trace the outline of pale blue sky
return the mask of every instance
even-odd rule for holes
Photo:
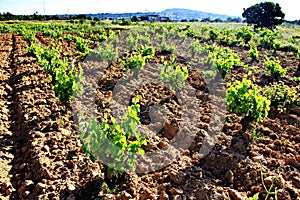
[[[141,0],[83,0],[7,0],[0,0],[0,12],[10,12],[14,14],[32,14],[36,11],[41,14],[44,14],[43,5],[43,1],[45,1],[45,6],[46,14],[63,14],[94,13],[111,12],[115,13],[122,12],[128,12],[161,11],[168,8],[184,8],[219,14],[225,14],[235,16],[241,16],[243,9],[265,0],[147,0],[149,1]],[[273,0],[281,5],[282,9],[286,15],[286,20],[291,20],[300,19],[300,11],[299,13],[300,4],[300,0]]]

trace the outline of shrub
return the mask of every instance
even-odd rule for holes
[[[107,113],[104,114],[104,118],[99,126],[96,120],[87,120],[85,124],[81,123],[80,128],[81,133],[80,137],[82,140],[87,133],[88,135],[85,139],[84,143],[83,148],[93,159],[97,157],[104,160],[111,172],[116,173],[122,173],[126,170],[132,168],[136,160],[135,156],[138,151],[142,155],[144,154],[144,150],[142,148],[143,145],[147,145],[147,142],[145,138],[141,136],[140,132],[137,130],[137,126],[141,124],[138,115],[140,108],[139,102],[140,95],[133,99],[133,105],[129,106],[127,111],[122,118],[124,122],[120,123],[113,117],[109,117]]]
[[[213,28],[211,28],[209,32],[209,39],[213,41],[214,41],[219,37],[219,33],[217,29]]]
[[[186,66],[180,67],[176,61],[175,62],[176,57],[173,53],[170,60],[171,61],[164,61],[164,63],[162,67],[161,68],[160,74],[163,80],[166,81],[167,81],[167,87],[171,88],[175,91],[179,88],[184,86],[185,85],[185,81],[188,77],[188,70]]]
[[[126,39],[127,45],[129,48],[129,50],[133,50],[137,49],[138,39],[139,38],[134,38],[131,33],[130,33],[128,37]]]
[[[72,41],[73,40],[73,36],[69,34],[68,34],[64,36],[64,39],[67,41]]]
[[[290,105],[296,102],[299,102],[299,97],[300,97],[297,92],[297,88],[293,87],[290,87],[284,84],[282,81],[271,86],[266,87],[262,90],[262,94],[268,98],[280,111],[285,110],[287,105]]]
[[[150,35],[148,34],[143,35],[145,36],[141,36],[139,37],[139,41],[140,41],[142,45],[150,45],[151,43]]]
[[[121,66],[124,66],[129,69],[137,69],[138,71],[142,69],[143,69],[144,65],[145,67],[146,62],[145,58],[140,54],[130,54],[127,58],[126,60],[121,62]]]
[[[109,66],[112,63],[110,62],[116,61],[118,58],[118,48],[115,49],[115,48],[111,46],[113,45],[107,44],[104,48],[100,47],[98,48],[97,52],[101,61],[107,60]]]
[[[190,47],[188,47],[191,52],[192,52],[192,56],[194,59],[195,55],[198,55],[206,52],[205,48],[199,43],[199,40],[195,40],[188,46]]]
[[[246,44],[248,44],[251,40],[253,38],[253,34],[249,29],[249,28],[242,27],[241,29],[238,29],[236,35],[237,39]]]
[[[33,54],[37,57],[38,61],[41,65],[46,73],[50,73],[48,74],[52,75],[52,80],[56,79],[55,78],[55,69],[60,67],[61,61],[60,59],[61,55],[61,50],[59,47],[55,48],[50,46],[45,49],[44,49],[40,46],[36,44],[32,44],[28,49],[29,54]]]
[[[168,45],[164,39],[159,45],[160,47],[161,52],[165,52],[172,53],[176,50],[176,47],[172,45]]]
[[[221,30],[220,33],[219,37],[218,38],[218,42],[219,44],[229,46],[233,44],[235,40],[235,35],[233,33],[233,29],[229,29],[225,28]]]
[[[234,65],[243,65],[238,56],[227,47],[225,48],[216,47],[214,50],[209,52],[208,56],[212,65],[214,67],[219,70],[219,71],[223,76],[223,77],[231,70]]]
[[[120,25],[124,26],[128,26],[132,24],[132,21],[131,20],[127,20],[123,18],[117,23]]]
[[[68,63],[68,59],[64,59],[59,67],[55,69],[56,74],[55,85],[53,88],[54,91],[56,96],[58,97],[61,102],[66,103],[70,103],[74,95],[81,95],[83,91],[83,88],[81,84],[83,80],[82,68],[78,64],[79,72],[75,72],[74,70],[75,66],[75,61],[71,61],[69,68],[67,67]]]
[[[249,57],[251,58],[252,62],[255,61],[259,61],[259,57],[257,48],[258,47],[254,46],[251,45],[249,50],[248,53]]]
[[[82,53],[84,57],[85,56],[88,55],[88,54],[90,50],[88,45],[88,41],[86,41],[82,38],[81,37],[77,37],[76,40],[75,50],[76,50]]]
[[[274,40],[273,46],[274,50],[275,51],[280,49],[281,47],[282,49],[282,45],[283,46],[281,42],[277,40]]]
[[[267,57],[264,62],[267,70],[271,73],[272,76],[280,77],[284,77],[286,74],[287,70],[283,68],[280,64],[280,61],[278,60],[269,60]]]
[[[23,36],[25,41],[29,43],[30,46],[32,42],[34,42],[35,37],[35,33],[29,30],[25,30],[21,33]]]
[[[269,49],[273,48],[275,40],[276,39],[277,33],[267,29],[265,29],[261,31],[260,32],[259,46],[263,48]]]
[[[141,55],[145,58],[146,62],[147,62],[152,58],[155,56],[155,48],[153,47],[145,47],[139,50],[139,51]]]
[[[245,116],[248,116],[252,118],[257,122],[262,122],[263,118],[267,117],[271,102],[264,96],[260,94],[258,89],[253,85],[251,80],[247,80],[246,78],[243,78],[242,82],[241,82],[237,80],[231,84],[230,83],[229,87],[226,91],[226,96],[227,104],[229,107],[230,112],[235,112],[239,115],[245,114]]]
[[[137,75],[138,72],[143,69],[146,64],[150,59],[154,57],[155,53],[155,49],[152,47],[145,47],[143,48],[138,50],[138,52],[130,54],[127,54],[127,56],[125,60],[121,61],[120,65],[125,67],[128,69],[133,69],[134,74]]]
[[[34,43],[30,45],[30,47],[29,45],[27,49],[29,54],[33,56],[37,56],[36,57],[40,55],[43,50],[40,45]]]

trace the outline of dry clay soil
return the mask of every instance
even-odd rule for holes
[[[265,136],[252,142],[249,126],[245,126],[245,122],[234,114],[227,113],[225,125],[212,151],[204,157],[199,156],[199,152],[209,125],[211,112],[209,104],[209,99],[202,74],[196,71],[189,76],[188,81],[196,89],[197,105],[201,112],[196,113],[199,120],[194,139],[188,149],[179,149],[180,154],[175,157],[175,161],[155,172],[140,174],[129,173],[123,176],[118,177],[117,181],[106,180],[104,176],[105,168],[100,162],[93,163],[86,154],[81,153],[81,144],[78,138],[77,128],[72,119],[71,111],[62,109],[62,105],[57,100],[48,81],[49,75],[45,74],[35,58],[28,55],[27,50],[27,44],[20,35],[4,34],[0,36],[0,106],[0,199],[162,199],[246,199],[259,191],[261,200],[267,195],[262,182],[269,188],[275,178],[273,189],[277,186],[277,197],[281,200],[299,200],[300,192],[300,175],[299,170],[300,164],[300,127],[300,107],[293,105],[289,107],[285,113],[279,114],[273,107],[269,115],[257,129]],[[148,137],[148,144],[145,148],[146,152],[156,151],[169,145],[176,134],[176,125],[180,120],[180,105],[172,92],[165,87],[158,85],[152,84],[142,86],[134,92],[133,96],[140,94],[146,94],[141,101],[142,108],[146,110],[149,105],[160,104],[165,108],[168,122],[163,124],[159,133]],[[113,87],[124,73],[118,69],[118,65],[106,71],[105,75],[100,79],[96,102],[111,101]],[[149,125],[149,112],[142,117],[143,126]],[[161,62],[161,56],[158,52],[152,64]],[[111,189],[101,187],[106,182]],[[268,199],[275,199],[275,195],[270,195]],[[141,164],[140,168],[146,167]]]

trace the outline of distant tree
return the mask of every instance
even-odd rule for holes
[[[228,17],[226,21],[229,22],[233,22],[240,23],[242,20],[240,17],[232,18],[233,17]]]
[[[188,20],[186,19],[181,19],[180,22],[188,22]]]
[[[92,20],[94,19],[90,16],[86,17],[87,20]]]
[[[131,20],[127,20],[124,18],[123,18],[117,23],[120,25],[124,26],[128,26],[132,24],[132,21]]]
[[[139,21],[137,17],[138,16],[133,16],[131,19],[132,22],[138,22]]]
[[[85,23],[85,19],[81,19],[79,20],[80,24],[84,24]]]
[[[211,21],[210,17],[206,18],[205,18],[200,21],[202,22],[211,22]]]
[[[100,19],[99,17],[94,17],[93,20],[97,22],[101,20]]]
[[[4,21],[5,19],[4,14],[3,16],[0,12],[0,21]]]
[[[80,14],[75,17],[78,19],[86,19],[87,18],[85,14]]]
[[[267,28],[273,30],[278,25],[282,24],[284,21],[285,14],[283,13],[279,4],[277,2],[276,4],[272,2],[264,2],[253,5],[245,10],[245,7],[242,16],[247,19],[244,21],[249,24],[254,24],[254,28]]]
[[[7,13],[3,13],[3,15],[4,17],[3,16],[4,20],[14,20],[14,15],[8,12]]]
[[[200,20],[196,19],[190,19],[189,22],[198,22]]]
[[[224,22],[222,19],[218,18],[217,18],[212,22]]]

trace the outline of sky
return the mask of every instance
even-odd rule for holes
[[[37,11],[40,14],[44,14],[43,3],[45,3],[45,14],[78,14],[101,13],[114,13],[156,11],[161,11],[170,8],[183,8],[218,14],[223,14],[233,16],[241,16],[243,12],[243,8],[247,8],[252,5],[261,2],[265,0],[146,0],[124,0],[126,1],[118,0],[0,0],[0,13],[7,12],[15,14],[32,14]],[[271,0],[272,2],[280,4],[284,13],[286,14],[285,19],[290,20],[300,20],[300,14],[299,10],[300,6],[300,0]]]

